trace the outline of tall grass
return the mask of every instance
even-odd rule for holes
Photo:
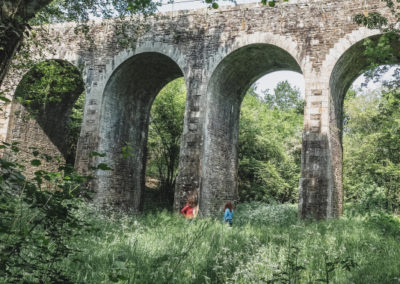
[[[367,216],[356,215],[346,216],[340,219],[317,222],[305,222],[297,220],[296,207],[288,204],[280,205],[267,205],[259,203],[239,205],[235,213],[234,227],[230,228],[217,219],[205,218],[188,221],[179,216],[165,211],[139,216],[131,216],[120,214],[106,216],[92,208],[83,208],[78,211],[93,226],[93,230],[76,239],[70,239],[70,246],[79,250],[74,256],[66,259],[64,264],[76,283],[262,283],[266,282],[277,283],[398,283],[400,279],[400,220],[384,214],[374,214]]]

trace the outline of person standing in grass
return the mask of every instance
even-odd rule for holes
[[[187,220],[188,219],[192,219],[196,217],[197,215],[198,210],[197,199],[195,195],[194,194],[190,196],[189,196],[188,200],[185,206],[181,211],[181,212]]]
[[[233,206],[231,202],[227,202],[225,205],[224,210],[224,222],[229,223],[229,224],[232,228],[233,222],[233,214],[234,216],[233,210]]]

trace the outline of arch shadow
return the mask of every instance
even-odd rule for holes
[[[58,59],[50,59],[37,64],[30,69],[22,78],[15,91],[12,115],[20,117],[14,121],[14,127],[21,128],[26,127],[25,133],[26,139],[30,140],[30,147],[48,147],[45,145],[40,145],[44,140],[40,137],[40,131],[29,125],[28,120],[32,118],[37,122],[44,133],[64,157],[67,163],[73,165],[75,159],[77,138],[79,134],[72,137],[75,133],[70,129],[69,125],[71,113],[75,103],[84,91],[84,84],[81,73],[77,67],[67,61]],[[24,121],[26,125],[23,126]]]

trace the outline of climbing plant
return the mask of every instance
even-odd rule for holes
[[[74,213],[84,199],[90,197],[90,193],[86,184],[92,177],[77,174],[71,167],[60,164],[58,171],[54,172],[41,169],[42,162],[51,158],[35,149],[30,149],[31,165],[36,169],[33,176],[29,178],[24,173],[25,166],[18,163],[18,153],[23,150],[19,148],[17,143],[8,144],[3,142],[0,146],[2,150],[6,149],[16,154],[16,163],[0,158],[0,282],[5,283],[72,283],[64,268],[61,264],[66,257],[71,257],[76,251],[68,246],[68,239],[90,229],[82,218]]]

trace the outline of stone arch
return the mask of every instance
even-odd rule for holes
[[[321,64],[321,68],[313,70],[307,74],[306,91],[305,128],[303,135],[302,160],[302,170],[299,191],[299,213],[302,218],[312,217],[318,219],[340,217],[343,212],[342,158],[341,131],[341,120],[336,119],[341,117],[342,101],[333,95],[330,83],[334,69],[341,65],[343,70],[345,66],[352,67],[343,55],[354,46],[359,46],[363,39],[379,34],[380,30],[372,30],[362,27],[356,29],[339,39],[328,52]],[[347,73],[343,71],[342,76]]]
[[[50,60],[67,62],[78,69],[80,71],[83,82],[87,71],[83,68],[82,68],[78,53],[74,46],[64,46],[61,48],[57,48],[51,44],[45,48],[44,56],[39,50],[41,49],[32,49],[30,56],[30,60],[35,63],[29,65],[34,66],[42,62]],[[13,101],[16,90],[24,76],[32,69],[27,67],[21,68],[14,68],[12,64],[0,86],[0,90],[4,96]],[[0,140],[7,140],[10,136],[10,130],[12,129],[10,119],[13,115],[12,109],[14,106],[13,102],[3,105],[0,111]],[[58,52],[49,52],[53,49]],[[18,60],[17,62],[12,62],[18,65]]]
[[[177,63],[170,57],[160,52],[151,52],[143,51],[132,56],[115,68],[104,87],[101,105],[99,133],[100,138],[98,150],[107,156],[101,160],[113,169],[109,172],[100,171],[97,173],[98,179],[95,199],[101,204],[117,206],[139,212],[142,208],[142,195],[145,179],[147,132],[148,133],[149,115],[152,104],[156,96],[165,85],[178,77],[182,77],[184,73]]]
[[[207,103],[204,126],[204,135],[202,165],[202,179],[200,197],[200,208],[204,214],[212,214],[223,206],[226,201],[232,201],[237,199],[237,182],[238,160],[237,151],[240,109],[241,102],[248,88],[260,77],[271,72],[282,70],[290,70],[302,73],[301,68],[296,59],[287,51],[275,45],[263,43],[257,43],[244,46],[233,51],[222,60],[215,69],[208,84],[207,93]]]
[[[340,56],[331,70],[329,80],[330,100],[331,122],[333,117],[335,118],[336,126],[339,130],[341,138],[341,134],[343,121],[343,102],[346,92],[357,77],[369,69],[369,61],[364,54],[365,48],[363,44],[364,40],[367,38],[373,41],[377,41],[382,34],[374,34],[374,35],[363,38],[348,47]],[[399,54],[400,48],[400,40],[393,39],[390,43],[395,54]],[[393,62],[387,62],[390,64],[395,64],[400,62],[400,55],[394,58]]]
[[[297,43],[289,36],[284,36],[270,32],[256,32],[251,34],[244,34],[235,38],[233,41],[220,47],[216,53],[216,55],[210,58],[207,63],[208,67],[207,70],[207,77],[210,78],[212,77],[215,70],[219,65],[228,55],[237,50],[243,47],[254,44],[259,44],[263,43],[268,44],[275,46],[284,50],[288,53],[295,59],[303,71],[307,62],[304,57],[303,60],[298,48]]]
[[[374,31],[368,32],[364,30],[360,33],[354,33],[350,40],[345,41],[346,45],[339,45],[342,53],[332,51],[326,61],[324,72],[327,74],[329,79],[328,84],[329,95],[328,99],[329,133],[330,163],[329,167],[332,173],[331,181],[332,187],[328,192],[328,203],[330,204],[327,208],[326,216],[330,217],[341,216],[343,209],[343,197],[342,168],[343,156],[342,139],[343,117],[343,105],[345,94],[355,79],[369,68],[369,63],[364,53],[365,48],[363,44],[364,39],[368,38],[375,42],[382,35]],[[394,50],[394,54],[399,54],[400,48],[400,40],[396,39],[392,39],[391,45]],[[398,55],[391,64],[400,63],[400,58]],[[337,59],[334,65],[332,59],[336,57]],[[336,53],[336,56],[331,55]]]
[[[187,71],[186,72],[188,64],[187,63],[186,58],[181,52],[178,46],[160,42],[156,42],[151,40],[139,39],[135,50],[129,49],[125,49],[117,53],[112,59],[108,61],[105,67],[105,71],[97,87],[104,89],[117,68],[133,57],[142,53],[159,53],[171,58],[182,71],[186,82]]]
[[[70,149],[70,138],[72,138],[69,126],[71,112],[77,99],[81,96],[84,90],[84,84],[81,71],[73,64],[66,60],[58,59],[47,59],[39,62],[19,77],[20,79],[19,83],[14,86],[15,91],[13,97],[9,113],[10,113],[6,140],[9,142],[18,142],[21,148],[27,151],[23,152],[32,152],[31,149],[36,148],[39,152],[53,156],[57,156],[61,157],[68,163],[73,164],[76,153]],[[34,94],[30,88],[32,84],[42,84],[42,82],[46,84],[51,96],[47,98],[47,94]],[[45,166],[48,170],[57,169],[57,163],[48,162]],[[48,78],[50,72],[58,76],[54,79]],[[30,160],[34,156],[28,156],[26,160]],[[28,174],[32,171],[28,165]],[[34,88],[39,88],[39,85]],[[42,95],[46,96],[44,99]]]
[[[322,64],[321,70],[321,74],[331,74],[338,61],[351,47],[367,38],[369,38],[381,34],[381,31],[377,29],[369,29],[365,27],[361,27],[354,30],[350,33],[339,39],[329,51],[324,60]]]

